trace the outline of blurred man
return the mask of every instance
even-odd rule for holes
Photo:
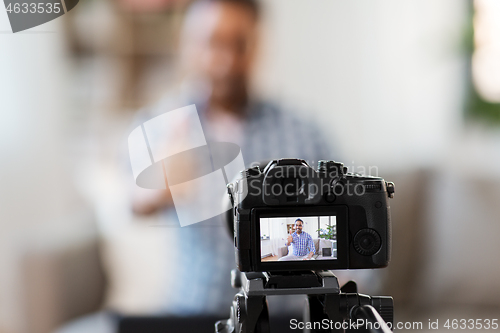
[[[314,165],[320,159],[335,159],[317,128],[309,122],[286,113],[270,103],[258,99],[250,95],[249,85],[258,43],[260,8],[256,0],[200,0],[193,3],[187,11],[181,36],[180,60],[185,71],[184,79],[179,90],[171,93],[156,105],[142,112],[137,125],[158,115],[191,104],[196,105],[207,141],[224,141],[240,145],[245,164],[250,165],[260,161],[278,158],[301,158]],[[168,291],[158,312],[163,314],[189,316],[216,315],[222,318],[227,317],[235,290],[230,287],[230,270],[235,267],[234,248],[225,226],[218,217],[187,227],[180,227],[169,190],[150,190],[137,188],[132,203],[133,211],[137,214],[149,214],[161,212],[171,238],[177,240],[175,244],[168,244],[168,253],[164,253],[165,267],[173,277],[168,283]],[[188,173],[192,172],[193,161],[187,161],[178,172]]]
[[[319,159],[334,158],[319,130],[309,122],[286,113],[270,103],[258,99],[250,94],[250,81],[257,49],[260,12],[258,2],[254,0],[201,0],[194,3],[187,12],[182,34],[181,49],[181,60],[186,73],[182,88],[175,96],[171,94],[148,112],[145,118],[150,119],[157,115],[194,103],[197,108],[207,140],[232,142],[239,144],[246,166],[265,160],[288,157],[303,158],[314,166]],[[175,246],[166,255],[170,258],[183,257],[182,263],[171,263],[172,272],[176,272],[178,285],[172,286],[177,292],[166,300],[164,309],[166,313],[186,315],[227,313],[234,291],[230,286],[230,270],[235,267],[233,245],[224,225],[218,217],[189,227],[171,229],[177,239],[182,240],[179,245]],[[133,203],[134,211],[139,214],[147,214],[162,210],[167,224],[179,226],[169,191],[138,190]],[[177,172],[190,173],[189,166],[198,164],[186,160],[186,168]]]

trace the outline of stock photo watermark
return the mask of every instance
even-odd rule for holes
[[[5,7],[11,26],[12,32],[15,33],[35,27],[53,20],[65,14],[75,7],[80,0],[4,0]]]
[[[128,139],[129,152],[134,179],[139,187],[150,189],[162,189],[170,191],[181,227],[204,221],[221,214],[228,210],[221,203],[221,196],[227,192],[226,187],[232,176],[243,170],[245,166],[240,147],[234,143],[224,142],[210,142],[206,140],[199,116],[195,104],[167,112],[145,122],[133,130]]]
[[[359,330],[363,331],[370,330],[380,330],[384,325],[391,330],[397,329],[398,330],[436,330],[440,329],[453,330],[499,330],[498,319],[448,319],[444,320],[434,319],[430,319],[426,322],[418,321],[403,321],[392,323],[386,323],[372,322],[362,319],[341,321],[342,322],[325,319],[321,321],[300,321],[296,319],[291,319],[289,324],[290,329],[295,330],[334,330]]]

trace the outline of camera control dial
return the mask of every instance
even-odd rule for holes
[[[356,251],[361,255],[370,256],[378,252],[381,246],[381,239],[379,234],[373,229],[366,228],[368,229],[363,229],[358,231],[355,236],[353,244]]]

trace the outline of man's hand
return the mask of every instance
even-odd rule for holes
[[[293,241],[292,231],[290,230],[289,234],[287,238],[288,245],[290,245]]]
[[[134,192],[132,196],[132,209],[134,213],[141,215],[149,215],[168,207],[173,207],[174,204],[170,189],[169,188],[160,190],[156,189],[145,189],[134,185]],[[165,159],[162,163],[170,178],[168,180],[180,183],[180,180],[194,179],[194,166],[200,163],[193,154],[182,154],[178,159]],[[189,124],[185,119],[179,122],[174,129],[174,133],[165,136],[164,147],[169,147],[178,151],[189,151],[189,137],[185,135],[189,130]],[[184,200],[183,196],[189,195],[189,193],[183,193],[181,188],[178,187],[177,194]]]
[[[310,260],[314,254],[313,252],[310,252],[307,257],[303,258],[303,260]]]
[[[149,215],[154,213],[158,211],[159,209],[173,205],[172,197],[169,189],[157,190],[159,189],[144,189],[139,187],[135,187],[132,199],[132,209],[134,213],[141,215]]]

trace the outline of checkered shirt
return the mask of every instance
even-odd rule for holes
[[[296,256],[304,256],[310,253],[311,252],[315,253],[315,248],[313,240],[310,234],[303,232],[299,235],[295,231],[292,235],[293,239],[292,243],[293,245],[293,255]]]

